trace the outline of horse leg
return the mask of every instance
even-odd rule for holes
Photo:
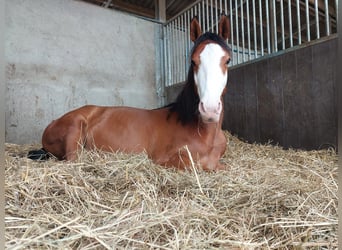
[[[81,149],[84,142],[84,124],[83,120],[73,120],[70,122],[62,120],[56,120],[47,127],[43,134],[42,143],[44,149],[56,157],[60,160],[64,160],[73,161],[77,159],[79,150]]]
[[[65,160],[69,161],[73,161],[77,160],[78,156],[78,154],[81,150],[82,148],[81,131],[78,129],[72,129],[65,138],[64,141],[64,145],[65,153],[63,157]]]

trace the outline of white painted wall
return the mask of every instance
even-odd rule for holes
[[[22,144],[40,142],[43,130],[50,122],[68,111],[85,104],[134,106],[144,108],[152,108],[157,106],[157,100],[155,78],[155,47],[154,32],[158,25],[121,12],[106,9],[85,3],[71,0],[5,0],[6,14],[6,34],[5,44],[6,66],[6,83],[7,87],[6,100],[6,142]]]

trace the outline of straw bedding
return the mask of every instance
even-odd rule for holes
[[[275,146],[244,143],[227,132],[228,148],[222,160],[228,167],[223,171],[209,173],[200,170],[184,171],[163,168],[152,163],[145,154],[135,155],[126,155],[121,153],[83,152],[77,163],[59,162],[53,159],[43,162],[31,161],[25,157],[27,151],[41,145],[20,145],[6,144],[5,225],[6,249],[211,249],[337,249],[337,156],[334,150],[309,151],[285,150]]]

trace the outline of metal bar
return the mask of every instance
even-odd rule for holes
[[[172,41],[172,71],[171,78],[172,78],[171,80],[173,84],[175,81],[174,77],[174,73],[176,70],[176,63],[175,65],[176,59],[176,55],[175,51],[176,51],[175,47],[176,45],[174,41],[175,41],[175,21],[176,20],[172,21],[171,25]]]
[[[247,13],[246,11],[247,19],[247,34],[248,38],[247,36],[248,46],[248,60],[251,60],[251,49],[250,32],[250,21],[249,4],[249,0],[246,0],[246,7]]]
[[[306,26],[307,32],[307,41],[310,41],[311,40],[310,33],[310,21],[309,8],[309,4],[308,0],[306,0],[305,3],[306,16],[306,20],[307,28]]]
[[[328,0],[325,0],[325,10],[326,26],[326,35],[329,36],[330,34],[330,28],[329,15]]]
[[[169,65],[168,54],[167,55],[168,51],[168,47],[169,49],[168,42],[168,37],[167,26],[165,27],[164,25],[163,29],[164,35],[164,54],[165,58],[163,59],[165,59],[164,68],[164,80],[166,87],[168,83],[167,77],[168,79],[168,68],[167,66]]]
[[[230,10],[228,14],[228,6],[227,0],[224,0],[224,14],[228,16],[229,13],[229,17],[231,14],[231,8]]]
[[[255,0],[252,0],[253,17],[253,22],[254,44],[254,58],[257,58],[257,36],[256,19],[256,13],[255,4]]]
[[[270,38],[270,30],[269,15],[269,3],[268,5],[269,0],[264,1],[266,2],[266,21],[267,37],[267,49],[269,55],[271,53]]]
[[[231,40],[232,58],[233,59],[234,43],[234,32],[233,28],[234,30],[233,23],[233,14],[232,1],[234,0],[228,0],[230,1],[229,6],[230,4],[230,25],[231,29],[230,27]],[[235,61],[233,60],[232,59],[233,65],[235,65]],[[227,4],[226,4],[225,8],[226,6],[226,10],[227,8]]]
[[[259,0],[259,12],[260,28],[260,38],[261,52],[261,56],[265,55],[264,54],[264,49],[263,34],[263,26],[262,11],[262,7],[261,0]]]
[[[210,8],[211,20],[210,29],[213,33],[214,32],[213,27],[214,29],[213,25],[214,27],[213,12],[213,0],[210,0]]]
[[[284,11],[283,0],[280,0],[280,11],[281,15],[280,13],[281,17],[281,37],[282,45],[282,49],[285,50],[285,38],[284,23]]]
[[[205,14],[204,1],[202,1],[202,6],[203,20],[203,25],[202,29],[203,27],[203,31],[204,33],[206,29],[205,22],[205,18],[206,20],[205,16],[207,16]]]
[[[186,51],[185,53],[186,49],[185,42],[186,44],[185,37],[185,18],[186,12],[182,15],[181,16],[181,24],[180,29],[181,41],[180,39],[181,44],[181,48],[180,52],[181,52],[180,58],[181,68],[181,81],[185,80],[184,79],[185,71]]]
[[[182,72],[182,40],[181,22],[181,16],[179,16],[178,19],[178,40],[177,38],[178,44],[178,82],[181,82],[182,76],[181,72]]]
[[[170,67],[169,72],[170,70],[169,79],[171,85],[174,81],[173,80],[173,75],[172,75],[174,71],[174,67],[173,66],[174,62],[173,58],[174,60],[174,52],[173,45],[174,47],[173,38],[173,31],[171,23],[170,22],[169,29],[170,46],[171,50],[169,51]]]
[[[338,0],[335,0],[335,9],[337,10],[335,10],[336,24],[338,24]]]
[[[188,16],[188,21],[187,30],[188,28],[187,36],[188,46],[187,44],[188,48],[189,56],[188,63],[189,65],[190,59],[191,48],[192,42],[190,38],[190,26],[192,18],[194,17],[192,12],[190,12],[190,14]],[[199,5],[200,7],[200,2]],[[200,10],[199,13],[200,14]],[[198,16],[200,17],[200,15]]]
[[[164,33],[164,49],[165,59],[166,63],[164,64],[165,78],[165,85],[168,86],[169,81],[168,79],[169,75],[169,71],[168,71],[170,63],[168,54],[169,50],[169,38],[168,29],[168,25],[167,25],[163,27]]]
[[[241,15],[241,27],[242,43],[242,62],[245,62],[245,47],[244,30],[244,17],[243,10],[244,0],[242,0],[240,1]]]
[[[293,47],[293,36],[292,23],[291,2],[293,0],[288,0],[288,13],[289,17],[288,15],[289,23],[289,34],[290,48]]]
[[[277,50],[277,38],[276,40],[277,32],[276,18],[275,7],[275,1],[273,0],[271,0],[270,5],[270,11],[271,15],[270,22],[270,26],[271,44],[271,50],[272,52],[276,52]]]
[[[237,60],[237,64],[239,64],[239,36],[238,21],[238,13],[237,0],[235,0],[235,17],[236,25],[235,23],[236,35],[236,46]]]
[[[180,76],[179,72],[180,70],[179,60],[180,54],[180,46],[179,39],[180,41],[179,34],[179,16],[176,20],[176,41],[175,39],[176,47],[176,71],[174,72],[178,72],[176,74],[176,81],[179,82]]]
[[[315,11],[316,27],[316,38],[319,39],[320,37],[319,21],[318,5],[318,1],[316,0],[315,1]]]
[[[199,19],[200,21],[200,13],[199,15],[200,9],[200,5],[201,7],[200,3],[197,5],[195,5],[195,10],[193,14],[193,16],[197,16]],[[188,13],[189,11],[189,16],[191,14],[189,9]],[[201,26],[201,23],[200,24]]]
[[[209,31],[210,27],[209,20],[209,13],[208,0],[206,0],[206,11],[207,15],[206,18],[207,26],[206,29],[207,27],[206,31]]]
[[[274,27],[273,31],[274,35],[273,33],[274,38],[273,51],[277,52],[278,50],[277,32],[277,26],[276,11],[276,4],[275,0],[273,0],[273,11]]]
[[[219,12],[221,13],[217,13],[220,15],[223,11],[222,10],[223,3],[222,5],[222,0],[220,0],[220,11]],[[225,14],[226,14],[226,13],[225,12]]]
[[[215,13],[215,17],[216,23],[215,21],[216,25],[215,24],[216,28],[215,31],[216,29],[216,35],[218,32],[218,17],[217,19],[218,14],[217,11],[218,13],[217,8],[218,4],[217,0],[215,2],[215,6],[216,10]]]
[[[300,45],[302,43],[301,40],[301,27],[300,12],[300,7],[299,0],[296,1],[297,17],[297,21],[298,37],[298,44]]]
[[[189,33],[190,21],[189,23],[190,15],[190,10],[188,10],[187,13],[185,21],[185,42],[186,52],[185,69],[185,78],[186,80],[187,73],[189,62],[190,53],[189,38],[190,37]]]
[[[172,25],[170,24],[168,28],[169,30],[169,58],[170,62],[169,66],[170,64],[169,71],[169,76],[168,81],[169,79],[169,84],[173,83],[172,79],[173,67],[173,54],[174,56],[173,49],[173,39],[172,34],[173,36],[172,29]]]

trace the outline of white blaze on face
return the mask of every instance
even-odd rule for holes
[[[222,111],[222,107],[221,96],[227,82],[227,67],[226,62],[229,58],[226,52],[217,44],[213,43],[208,43],[199,55],[199,63],[197,69],[194,73],[194,78],[197,88],[200,100],[199,105],[199,110],[201,117],[204,122],[218,122]]]

